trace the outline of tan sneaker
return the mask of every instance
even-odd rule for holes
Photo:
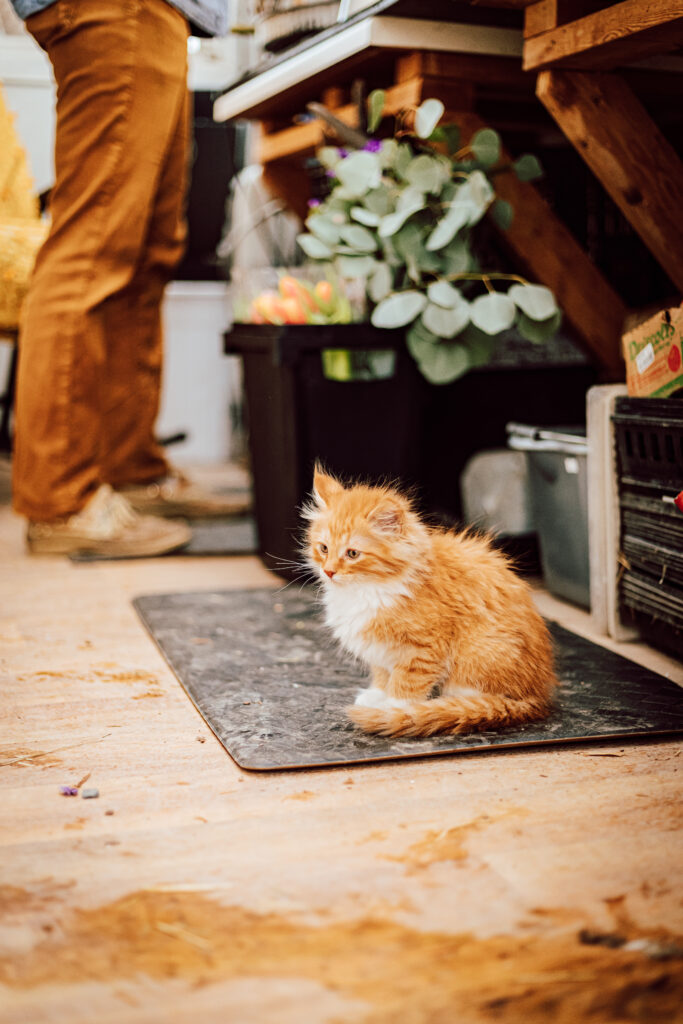
[[[239,495],[225,496],[211,492],[190,480],[175,468],[167,477],[160,481],[148,484],[123,486],[119,491],[137,512],[168,518],[213,518],[245,515],[250,509],[251,503],[248,497]]]
[[[99,488],[81,511],[68,518],[53,522],[29,522],[27,532],[27,545],[32,554],[68,554],[83,552],[110,557],[138,557],[159,555],[185,547],[192,538],[192,530],[184,523],[169,523],[153,516],[141,516],[132,509],[126,500],[105,484]]]

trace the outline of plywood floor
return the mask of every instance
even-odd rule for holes
[[[136,593],[278,585],[256,559],[178,559],[75,565],[64,559],[30,559],[23,553],[22,524],[5,506],[0,508],[0,1016],[1,1024],[139,1024],[151,1022],[258,1024],[440,1024],[480,1022],[674,1021],[683,1003],[681,872],[681,746],[676,741],[491,754],[354,768],[265,775],[240,772],[206,728],[145,632],[129,602]],[[538,592],[543,612],[590,636],[589,617]],[[633,644],[620,650],[683,684],[681,664]],[[62,797],[59,785],[78,783],[85,775],[101,794],[96,801]]]

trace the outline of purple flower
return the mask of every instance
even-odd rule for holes
[[[314,198],[308,200],[307,204],[309,208],[318,208],[321,204],[321,200]]]
[[[326,170],[326,176],[330,178],[335,178],[336,174],[334,170],[330,168]]]
[[[345,159],[349,154],[348,150],[342,147],[341,147],[339,148],[338,149],[338,154],[340,158],[341,159]]]
[[[78,796],[78,788],[71,786],[64,785],[60,787],[60,791],[61,795],[68,796]]]
[[[374,139],[369,139],[367,143],[364,145],[363,150],[368,152],[375,153],[379,152],[382,148],[382,144],[380,140]]]

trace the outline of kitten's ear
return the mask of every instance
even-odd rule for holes
[[[405,523],[405,511],[400,504],[392,501],[383,501],[368,515],[368,520],[371,526],[379,532],[391,536],[399,536],[403,531]]]
[[[325,473],[319,464],[316,464],[314,472],[313,491],[313,495],[314,499],[319,506],[326,506],[334,496],[341,493],[344,489],[341,483],[331,476]]]

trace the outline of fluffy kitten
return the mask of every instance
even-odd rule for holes
[[[309,521],[306,548],[309,562],[322,582],[326,621],[341,645],[370,666],[373,685],[360,692],[349,715],[364,731],[393,736],[422,736],[439,732],[454,733],[504,726],[543,718],[548,713],[555,683],[549,634],[533,603],[528,585],[510,570],[505,556],[493,549],[487,540],[467,532],[455,533],[427,527],[411,507],[410,501],[390,487],[345,486],[316,467],[312,504],[304,511]]]

